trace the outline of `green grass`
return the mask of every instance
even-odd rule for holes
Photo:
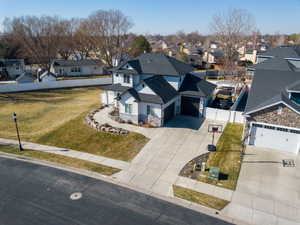
[[[87,170],[99,173],[105,175],[111,175],[120,171],[120,169],[110,167],[79,159],[77,159],[60,155],[58,155],[51,153],[43,152],[32,150],[27,150],[20,152],[18,148],[10,146],[6,146],[0,145],[0,151],[3,152],[29,157],[41,160],[45,160],[47,161],[56,163],[71,167]]]
[[[48,145],[77,150],[120,160],[129,161],[135,157],[141,149],[149,140],[144,136],[140,134],[131,132],[129,135],[120,135],[110,134],[102,132],[98,132],[88,126],[84,122],[85,112],[78,117],[67,122],[61,126],[54,130],[38,138],[35,142]]]
[[[37,143],[72,149],[90,153],[120,160],[129,161],[134,158],[139,151],[144,146],[148,139],[142,135],[135,133],[131,133],[128,135],[117,135],[98,132],[85,124],[84,119],[88,112],[100,106],[99,94],[102,92],[97,88],[79,88],[75,89],[66,89],[46,91],[6,94],[0,94],[0,137],[5,138],[16,139],[15,125],[12,118],[12,113],[17,111],[20,134],[22,140]]]
[[[185,200],[189,201],[202,205],[206,207],[212,208],[218,210],[222,210],[229,202],[229,201],[222,199],[209,195],[199,192],[195,191],[185,188],[179,186],[173,185],[173,191],[175,196],[179,198],[185,199]]]
[[[210,152],[209,158],[206,165],[207,168],[214,167],[219,167],[221,173],[227,176],[228,175],[227,179],[216,181],[207,178],[201,177],[198,178],[200,181],[216,185],[233,190],[235,190],[237,183],[240,170],[241,166],[241,157],[242,143],[243,125],[235,123],[228,123],[217,144],[217,152]]]

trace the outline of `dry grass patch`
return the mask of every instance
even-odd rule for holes
[[[44,91],[19,93],[0,94],[0,137],[16,139],[15,132],[15,126],[11,116],[14,111],[18,114],[18,119],[20,130],[22,140],[32,141],[67,122],[75,118],[83,112],[96,108],[100,105],[99,96],[101,91],[97,88],[78,88],[74,89],[64,89]]]
[[[98,164],[84,160],[58,155],[51,153],[44,152],[32,150],[27,150],[20,152],[18,148],[10,146],[4,146],[0,145],[0,151],[3,152],[29,157],[41,160],[44,160],[76,168],[87,170],[99,173],[105,175],[111,175],[120,171],[120,169],[110,167],[99,164]]]
[[[185,199],[185,200],[189,201],[202,205],[206,207],[212,208],[218,210],[222,210],[229,202],[229,201],[222,199],[209,195],[189,189],[174,185],[173,186],[174,195],[179,198]]]
[[[206,166],[207,168],[216,167],[220,168],[221,175],[221,179],[219,181],[215,181],[207,178],[201,177],[198,178],[200,181],[216,185],[233,190],[235,190],[237,183],[240,170],[241,166],[241,157],[242,143],[243,125],[234,123],[228,123],[217,144],[217,152],[211,152],[208,159]]]

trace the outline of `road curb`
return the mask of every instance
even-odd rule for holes
[[[21,156],[9,153],[0,152],[0,157],[12,159],[26,162],[40,165],[54,168],[81,175],[85,176],[113,184],[139,192],[156,198],[162,200],[196,211],[204,214],[210,216],[217,218],[230,223],[242,225],[250,225],[240,221],[238,221],[233,218],[222,215],[222,212],[205,207],[176,197],[168,196],[164,196],[144,189],[138,188],[136,186],[125,183],[120,182],[114,179],[113,177],[104,175],[94,172],[71,167],[51,162],[45,160],[41,160],[25,156]]]

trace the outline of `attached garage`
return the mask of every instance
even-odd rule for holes
[[[200,98],[192,97],[182,96],[181,99],[181,114],[184,115],[196,117],[199,117],[199,110]]]
[[[164,123],[168,121],[174,117],[175,111],[175,102],[174,102],[168,106],[164,109]]]
[[[300,149],[300,130],[292,129],[270,125],[261,124],[255,123],[253,123],[251,127],[249,142],[249,145],[254,145],[258,147],[273,148],[281,151],[294,153],[298,154],[298,153]]]

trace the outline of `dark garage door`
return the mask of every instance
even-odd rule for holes
[[[183,96],[181,98],[181,113],[182,115],[186,115],[190,116],[199,117],[199,104],[200,100],[201,99],[197,98]]]
[[[174,115],[175,103],[172,103],[172,104],[168,106],[168,107],[164,109],[164,123],[173,118]]]

